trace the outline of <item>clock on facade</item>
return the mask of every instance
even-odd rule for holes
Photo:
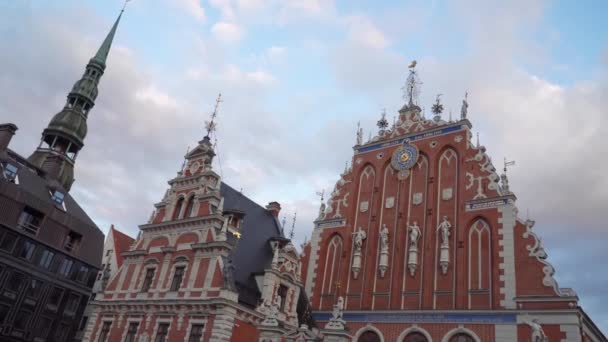
[[[394,151],[391,162],[392,167],[396,170],[400,172],[408,170],[414,166],[417,161],[419,153],[417,147],[406,142],[404,144]]]

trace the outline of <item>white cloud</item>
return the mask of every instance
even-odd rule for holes
[[[267,54],[269,60],[273,62],[275,62],[279,61],[285,56],[287,48],[280,46],[272,46],[266,50],[266,56]]]
[[[202,22],[205,18],[205,12],[204,8],[200,5],[200,0],[171,0],[181,9],[186,12],[193,16],[197,20]]]
[[[349,40],[368,48],[379,49],[384,49],[390,44],[389,40],[381,30],[374,24],[370,18],[362,16],[351,16],[344,19],[348,27],[349,33]]]
[[[239,41],[242,37],[242,29],[237,25],[233,23],[221,21],[214,24],[211,31],[214,35],[218,41],[225,43],[235,43]]]
[[[224,20],[229,20],[231,21],[235,19],[235,13],[231,3],[231,0],[210,0],[209,2],[211,6],[218,9],[221,13],[222,16]]]
[[[145,102],[150,102],[156,106],[165,107],[169,107],[173,108],[177,107],[177,103],[175,99],[171,97],[166,93],[162,91],[153,85],[149,85],[144,88],[140,89],[135,92],[135,98],[140,101]]]

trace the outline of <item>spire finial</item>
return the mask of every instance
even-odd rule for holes
[[[117,18],[110,31],[95,55],[91,60],[92,61],[96,62],[102,66],[102,68],[105,68],[106,61],[114,38],[116,31],[122,15],[123,14],[127,4],[130,0],[126,0]]]
[[[289,238],[292,240],[295,234],[295,226],[297,211],[295,211],[294,214],[292,221],[292,225],[289,234]]]
[[[182,172],[182,174],[186,165],[186,160],[185,158],[182,164],[181,171],[179,172]],[[190,146],[187,147],[187,152],[186,152],[185,156],[186,158],[188,154],[190,149]]]
[[[383,108],[380,119],[377,123],[377,125],[379,128],[379,135],[382,136],[385,134],[386,128],[387,128],[389,124],[386,118],[386,108]]]
[[[436,102],[434,103],[432,107],[432,111],[435,115],[433,118],[434,121],[439,121],[441,118],[441,113],[443,112],[444,108],[443,104],[441,102],[440,97],[444,94],[437,94],[436,98]]]
[[[476,135],[477,139],[476,144],[478,149],[480,147],[479,134],[479,132],[477,132]]]
[[[419,79],[415,68],[417,64],[417,60],[413,60],[408,67],[409,69],[409,74],[406,81],[406,85],[402,88],[404,91],[404,96],[403,94],[404,99],[408,101],[408,106],[412,107],[417,101],[420,90],[418,86],[422,84]]]
[[[132,0],[125,0],[125,1],[122,8],[121,13],[124,12],[128,3],[129,2]]]
[[[220,93],[217,98],[213,113],[212,113],[210,121],[206,121],[205,123],[205,127],[207,131],[206,136],[204,137],[211,138],[211,134],[215,132],[217,124],[215,123],[215,119],[217,116],[219,105],[222,101],[221,97],[221,93]]]
[[[360,121],[357,122],[356,140],[356,145],[362,145],[363,141],[363,131],[361,127],[360,126]]]

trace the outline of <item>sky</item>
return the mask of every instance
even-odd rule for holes
[[[402,90],[410,60],[416,60],[422,84],[420,102],[428,113],[435,96],[441,92],[446,111],[458,114],[465,91],[469,94],[469,118],[499,170],[504,157],[517,162],[509,171],[510,189],[516,193],[520,216],[533,218],[561,287],[572,287],[578,292],[582,306],[604,332],[608,332],[608,273],[604,264],[608,257],[608,226],[605,212],[608,207],[608,145],[604,137],[608,136],[608,27],[605,23],[606,1],[450,1],[212,0],[132,0],[122,18],[99,90],[100,94],[88,120],[89,132],[75,169],[76,182],[71,192],[104,232],[113,224],[134,237],[147,219],[182,164],[184,153],[201,139],[218,93],[223,93],[218,115],[216,169],[227,183],[263,205],[271,201],[280,201],[289,226],[296,211],[295,240],[300,243],[310,236],[319,204],[316,191],[330,191],[352,155],[357,121],[368,136],[385,107],[390,119],[403,104]],[[0,54],[0,122],[13,122],[20,128],[10,147],[26,156],[34,150],[49,119],[64,106],[65,97],[109,30],[122,6],[122,0],[0,0],[0,40],[5,46]]]

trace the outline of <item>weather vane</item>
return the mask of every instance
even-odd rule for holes
[[[212,113],[210,121],[205,121],[205,127],[207,131],[206,137],[211,138],[211,134],[215,132],[217,125],[215,122],[215,118],[217,117],[218,109],[219,105],[222,101],[221,97],[221,93],[220,93],[217,98],[213,113]]]
[[[295,234],[295,225],[297,212],[294,212],[294,215],[292,221],[292,225],[289,234],[289,238],[292,240]]]
[[[132,0],[125,0],[124,5],[123,3],[123,7],[121,11],[122,12],[124,12],[125,8],[126,10],[127,3],[131,1]]]
[[[413,60],[408,67],[409,69],[409,74],[406,81],[406,85],[401,89],[404,90],[404,99],[408,101],[408,105],[411,106],[417,101],[420,91],[419,87],[422,83],[419,79],[415,68],[417,64],[417,60]]]
[[[504,159],[504,168],[503,168],[505,175],[507,171],[507,167],[510,166],[511,166],[515,165],[515,161],[507,161],[506,156]]]

